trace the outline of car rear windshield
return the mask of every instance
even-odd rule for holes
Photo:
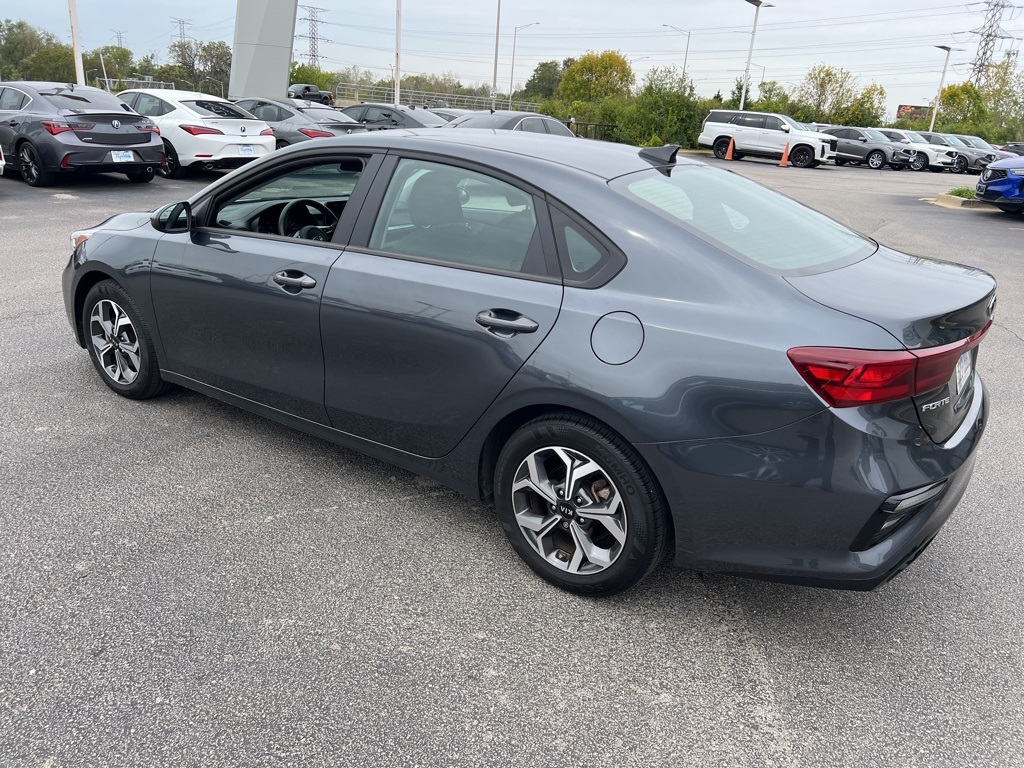
[[[457,118],[449,124],[452,127],[467,127],[485,129],[501,129],[509,120],[509,116],[484,114],[486,115],[473,115]]]
[[[198,114],[205,117],[215,117],[250,120],[255,119],[253,116],[228,102],[209,100],[190,100],[181,102],[187,107]]]
[[[793,275],[819,273],[844,266],[867,257],[876,250],[877,244],[826,216],[735,174],[703,166],[683,165],[667,170],[645,170],[617,178],[610,183],[613,189],[663,216],[746,263],[776,274]]]
[[[432,127],[439,127],[448,124],[444,119],[425,109],[415,109],[407,112],[418,122],[425,126]]]
[[[302,112],[320,123],[355,123],[356,121],[344,114],[336,110],[328,108],[302,107]]]
[[[50,88],[39,91],[40,95],[56,108],[79,111],[114,111],[119,112],[131,110],[125,103],[113,95],[97,89],[81,88],[73,89],[63,87],[59,88]]]

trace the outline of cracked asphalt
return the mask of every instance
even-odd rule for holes
[[[833,592],[662,568],[625,595],[598,602],[565,594],[540,582],[512,553],[491,510],[423,479],[181,389],[144,404],[117,398],[103,385],[67,326],[58,279],[69,254],[68,233],[117,213],[186,198],[214,176],[133,186],[112,175],[32,190],[11,173],[0,180],[0,334],[0,483],[0,766],[884,766],[1019,766],[1024,763],[1024,603],[1021,369],[1024,219],[990,211],[942,209],[919,201],[975,178],[854,168],[780,169],[766,162],[740,161],[728,165],[904,251],[957,260],[992,271],[1001,283],[996,325],[981,348],[979,367],[991,390],[993,413],[971,486],[958,510],[928,551],[895,581],[869,594]]]

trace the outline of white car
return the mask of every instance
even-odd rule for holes
[[[166,152],[165,176],[179,179],[191,168],[234,168],[274,151],[277,146],[273,130],[264,122],[227,100],[208,94],[192,91],[152,89],[130,89],[117,95],[137,112],[150,118],[160,129]]]
[[[737,159],[746,155],[776,159],[781,159],[787,146],[789,150],[789,163],[796,167],[813,167],[836,158],[837,141],[835,137],[809,130],[807,126],[784,114],[722,109],[714,109],[705,119],[698,140],[698,146],[712,149],[716,157],[722,159],[726,156],[729,145],[733,144],[733,158]]]
[[[917,157],[911,164],[912,170],[923,170],[927,169],[937,171],[953,168],[956,162],[957,154],[955,150],[932,144],[922,136],[912,131],[888,128],[873,128],[891,140],[907,145],[907,149],[917,151]]]

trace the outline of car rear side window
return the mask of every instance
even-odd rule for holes
[[[210,100],[188,100],[181,103],[198,114],[204,117],[217,117],[235,119],[253,119],[252,116],[238,108],[233,104],[226,102]]]
[[[610,183],[613,189],[689,230],[701,238],[745,262],[771,272],[790,275],[822,272],[852,263],[868,256],[877,248],[874,242],[817,212],[739,176],[704,166],[679,166],[667,171],[646,170],[615,179]]]
[[[141,115],[152,117],[159,117],[173,110],[169,104],[158,98],[149,94],[139,94],[137,99],[136,110]]]
[[[29,97],[23,92],[9,87],[5,87],[0,94],[0,110],[5,110],[14,111],[22,109],[24,105],[28,102]]]

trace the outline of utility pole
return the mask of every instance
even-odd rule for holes
[[[75,0],[68,0],[73,53],[76,73],[77,84],[85,85],[85,77],[80,44],[80,38],[78,30],[78,25],[77,6]]]
[[[492,87],[491,91],[492,103],[491,110],[494,111],[496,107],[497,87],[498,56],[499,50],[500,21],[501,9],[501,0],[498,0],[497,7],[497,14],[495,40],[494,65]]]
[[[308,15],[299,21],[308,21],[308,34],[296,36],[296,39],[305,39],[309,41],[309,48],[308,59],[310,66],[320,70],[319,42],[332,42],[319,34],[319,25],[325,23],[318,15],[327,9],[304,5],[298,6],[306,11]]]
[[[179,28],[179,42],[184,42],[186,38],[186,29],[192,26],[191,19],[188,19],[172,17],[172,23],[176,23]]]
[[[402,15],[402,4],[401,0],[396,0],[396,31],[395,54],[395,64],[392,70],[394,90],[394,102],[397,106],[401,103],[400,99],[401,83],[401,68],[400,63],[401,41]]]
[[[976,87],[981,87],[987,76],[988,67],[992,62],[995,47],[997,39],[1005,39],[1011,37],[1001,26],[1003,14],[1006,8],[1014,7],[1008,0],[985,0],[986,14],[985,20],[981,28],[970,31],[980,37],[977,54],[972,65],[970,80]]]

